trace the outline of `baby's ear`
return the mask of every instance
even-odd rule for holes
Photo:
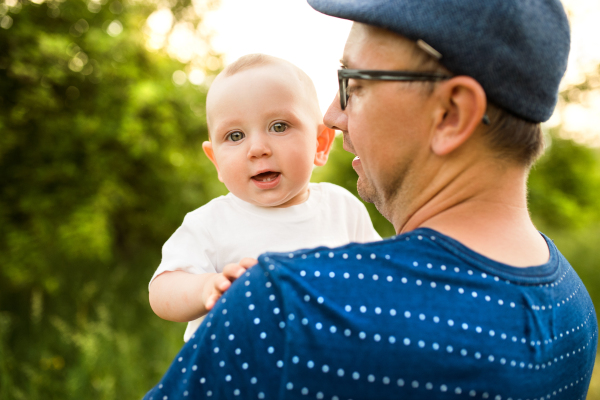
[[[314,163],[317,166],[322,166],[326,164],[332,145],[333,141],[335,138],[335,130],[327,127],[323,124],[319,124],[318,128],[317,145],[317,151],[315,156]]]
[[[203,150],[206,155],[209,159],[214,165],[217,170],[218,176],[219,181],[223,182],[222,178],[221,177],[218,165],[215,157],[214,152],[211,141],[204,141],[202,145]]]

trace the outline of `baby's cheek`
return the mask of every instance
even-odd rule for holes
[[[290,155],[290,166],[299,177],[305,177],[311,175],[314,163],[315,151],[306,147],[301,150],[296,150],[293,155]]]

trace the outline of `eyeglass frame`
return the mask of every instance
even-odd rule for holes
[[[406,82],[423,81],[427,81],[436,82],[453,78],[453,76],[441,73],[391,70],[366,70],[342,68],[338,70],[339,93],[341,110],[345,110],[347,106],[349,97],[347,89],[349,79],[377,80],[384,81],[402,81]],[[483,117],[483,123],[490,126],[490,121],[486,113]]]

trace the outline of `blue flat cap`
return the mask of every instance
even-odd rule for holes
[[[533,122],[543,122],[551,117],[557,101],[558,87],[566,68],[570,46],[570,29],[563,5],[557,0],[308,0],[309,4],[316,10],[328,15],[351,20],[387,29],[414,41],[422,40],[442,55],[440,63],[454,74],[471,76],[481,84],[491,102],[520,117]]]

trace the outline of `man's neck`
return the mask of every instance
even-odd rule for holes
[[[397,224],[393,224],[399,234],[421,227],[428,227],[455,239],[475,251],[493,260],[517,267],[535,266],[547,262],[549,258],[549,251],[546,243],[531,221],[527,208],[526,191],[527,172],[524,168],[512,167],[500,167],[492,161],[467,168],[446,181],[435,182],[418,197],[422,204],[408,208],[416,210],[409,215],[401,212],[397,214]]]

